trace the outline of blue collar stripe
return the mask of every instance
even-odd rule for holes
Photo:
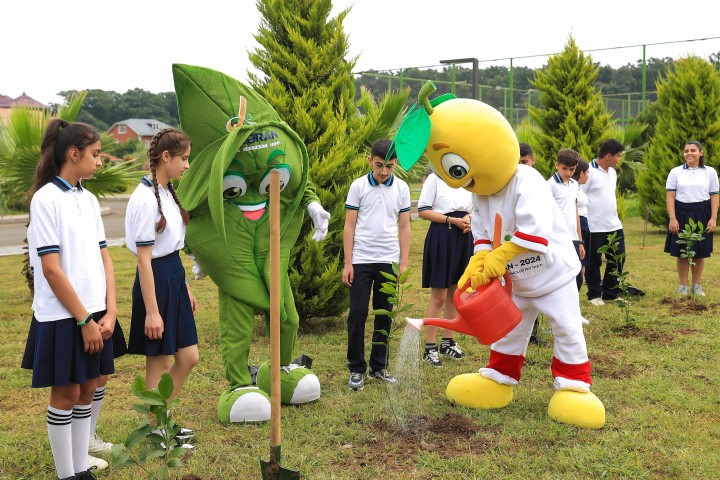
[[[64,192],[65,192],[72,189],[73,188],[71,184],[64,179],[58,176],[56,176],[52,181],[52,183],[62,190]],[[81,190],[82,190],[82,186],[80,181],[78,180],[76,187],[77,188]]]
[[[599,168],[599,164],[598,166],[596,159],[591,162],[591,166],[595,168]]]
[[[374,179],[372,173],[371,171],[368,175],[368,180],[371,186],[376,186],[380,184]],[[390,176],[386,182],[384,182],[384,185],[390,187],[393,183],[394,179],[394,175],[390,175]]]
[[[152,187],[153,185],[152,180],[151,182],[147,176],[146,176],[141,179],[141,184],[144,184],[145,186]]]
[[[553,175],[557,183],[564,183],[562,179],[559,175],[560,174],[556,173]]]

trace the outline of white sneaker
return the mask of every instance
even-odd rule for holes
[[[588,301],[593,305],[597,306],[601,306],[605,305],[605,303],[601,298],[597,297],[590,300]]]
[[[703,297],[706,295],[705,294],[700,284],[694,284],[692,288],[692,290],[693,294],[697,296]]]
[[[96,434],[92,434],[90,437],[89,444],[88,453],[93,454],[102,453],[106,453],[110,452],[113,444],[105,441]]]
[[[689,293],[688,287],[686,285],[682,284],[678,287],[677,292],[677,294],[680,295],[688,295]]]
[[[91,455],[88,455],[88,470],[97,470],[97,471],[106,469],[109,465],[108,462],[100,458],[95,457]]]

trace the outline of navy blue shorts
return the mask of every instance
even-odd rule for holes
[[[431,222],[430,226],[425,239],[422,270],[422,288],[448,288],[456,284],[464,272],[473,253],[473,243],[472,232],[464,233],[458,228],[453,226],[449,229],[446,223]],[[450,212],[446,215],[457,218],[463,218],[468,212]]]
[[[710,200],[702,202],[686,203],[675,201],[676,218],[678,221],[680,230],[683,230],[691,218],[696,222],[702,222],[705,229],[711,216],[711,209]],[[693,245],[693,249],[695,252],[695,258],[706,258],[710,257],[713,249],[713,234],[705,232],[703,235],[705,239]],[[666,239],[664,251],[674,257],[681,257],[681,249],[686,247],[677,243],[678,234],[673,234],[668,231],[666,235]]]
[[[32,387],[37,388],[82,384],[101,375],[109,375],[114,373],[114,359],[125,354],[125,342],[122,330],[117,322],[112,339],[105,342],[101,351],[93,355],[85,354],[81,328],[77,327],[77,320],[73,318],[47,322],[38,322],[33,315],[30,328],[21,367],[33,370]],[[105,311],[93,313],[93,318],[97,321],[104,315]],[[115,344],[119,347],[118,353],[115,352]]]
[[[155,286],[155,294],[160,315],[164,323],[164,330],[162,338],[158,340],[150,340],[145,334],[145,323],[146,311],[137,271],[132,293],[132,315],[128,349],[128,353],[149,356],[174,355],[179,349],[198,344],[198,339],[195,321],[185,281],[185,271],[177,251],[169,255],[151,260]]]

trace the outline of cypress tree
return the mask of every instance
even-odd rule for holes
[[[592,63],[591,57],[579,50],[572,35],[562,52],[549,58],[546,67],[537,70],[532,85],[540,91],[539,98],[540,107],[528,105],[530,118],[539,126],[540,131],[537,137],[538,145],[532,145],[538,159],[536,166],[544,176],[548,177],[553,172],[557,151],[561,148],[572,148],[579,152],[581,156],[589,160],[594,158],[598,147],[606,131],[611,124],[611,115],[606,109],[600,93],[594,86],[600,68]]]
[[[250,53],[250,61],[265,77],[249,73],[250,83],[306,143],[310,159],[309,179],[316,185],[321,204],[331,215],[328,238],[319,243],[312,241],[311,222],[306,221],[297,244],[292,251],[290,279],[301,320],[311,317],[326,317],[341,315],[348,307],[348,292],[340,280],[343,267],[343,232],[347,191],[353,180],[369,171],[367,160],[370,145],[377,139],[388,136],[396,126],[403,111],[408,92],[388,92],[378,104],[368,91],[362,91],[356,104],[353,70],[357,57],[346,59],[349,43],[342,24],[350,9],[343,10],[334,18],[329,18],[332,0],[257,0],[256,5],[262,16],[261,24],[255,38],[261,47]]]
[[[645,159],[647,167],[638,177],[637,186],[640,197],[649,209],[650,221],[657,226],[668,226],[668,218],[665,200],[666,196],[665,186],[669,171],[684,162],[683,151],[685,142],[692,140],[700,141],[703,146],[705,164],[718,168],[720,164],[720,126],[720,74],[712,64],[700,57],[690,56],[678,60],[667,69],[665,77],[657,80],[657,118],[654,135],[651,139]]]

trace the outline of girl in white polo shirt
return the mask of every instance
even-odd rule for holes
[[[684,147],[684,164],[674,168],[669,173],[666,184],[666,204],[669,216],[669,224],[664,251],[677,259],[677,267],[680,284],[677,293],[686,296],[689,292],[687,285],[690,270],[687,258],[681,258],[681,245],[677,243],[679,233],[692,218],[695,222],[701,222],[708,229],[704,234],[704,240],[693,245],[695,254],[692,272],[693,281],[692,292],[696,295],[705,296],[701,284],[705,258],[710,257],[713,247],[713,231],[715,230],[718,211],[718,174],[714,168],[705,165],[702,145],[696,141],[688,141]]]
[[[30,226],[28,233],[30,263],[34,268],[34,292],[33,305],[35,328],[30,331],[27,351],[32,353],[32,359],[27,359],[33,370],[32,387],[51,387],[47,419],[48,434],[57,473],[59,479],[94,479],[88,468],[88,449],[91,425],[91,406],[99,376],[114,373],[113,335],[116,319],[116,303],[113,265],[107,251],[104,231],[97,199],[82,186],[81,179],[91,178],[100,166],[100,136],[92,125],[55,119],[49,122],[41,144],[41,157],[36,169],[30,212]]]
[[[138,257],[138,267],[132,293],[132,317],[128,353],[146,355],[146,384],[148,389],[156,388],[163,373],[168,372],[173,378],[174,388],[171,399],[178,395],[193,368],[199,361],[197,332],[194,317],[197,303],[186,282],[184,269],[179,254],[184,245],[185,228],[190,216],[181,206],[170,179],[180,178],[189,166],[188,160],[192,143],[186,133],[169,127],[158,132],[151,141],[148,152],[151,175],[143,179],[130,197],[127,207],[125,225],[127,247]],[[184,441],[193,436],[192,430],[181,428],[176,442],[186,448],[193,448]]]

